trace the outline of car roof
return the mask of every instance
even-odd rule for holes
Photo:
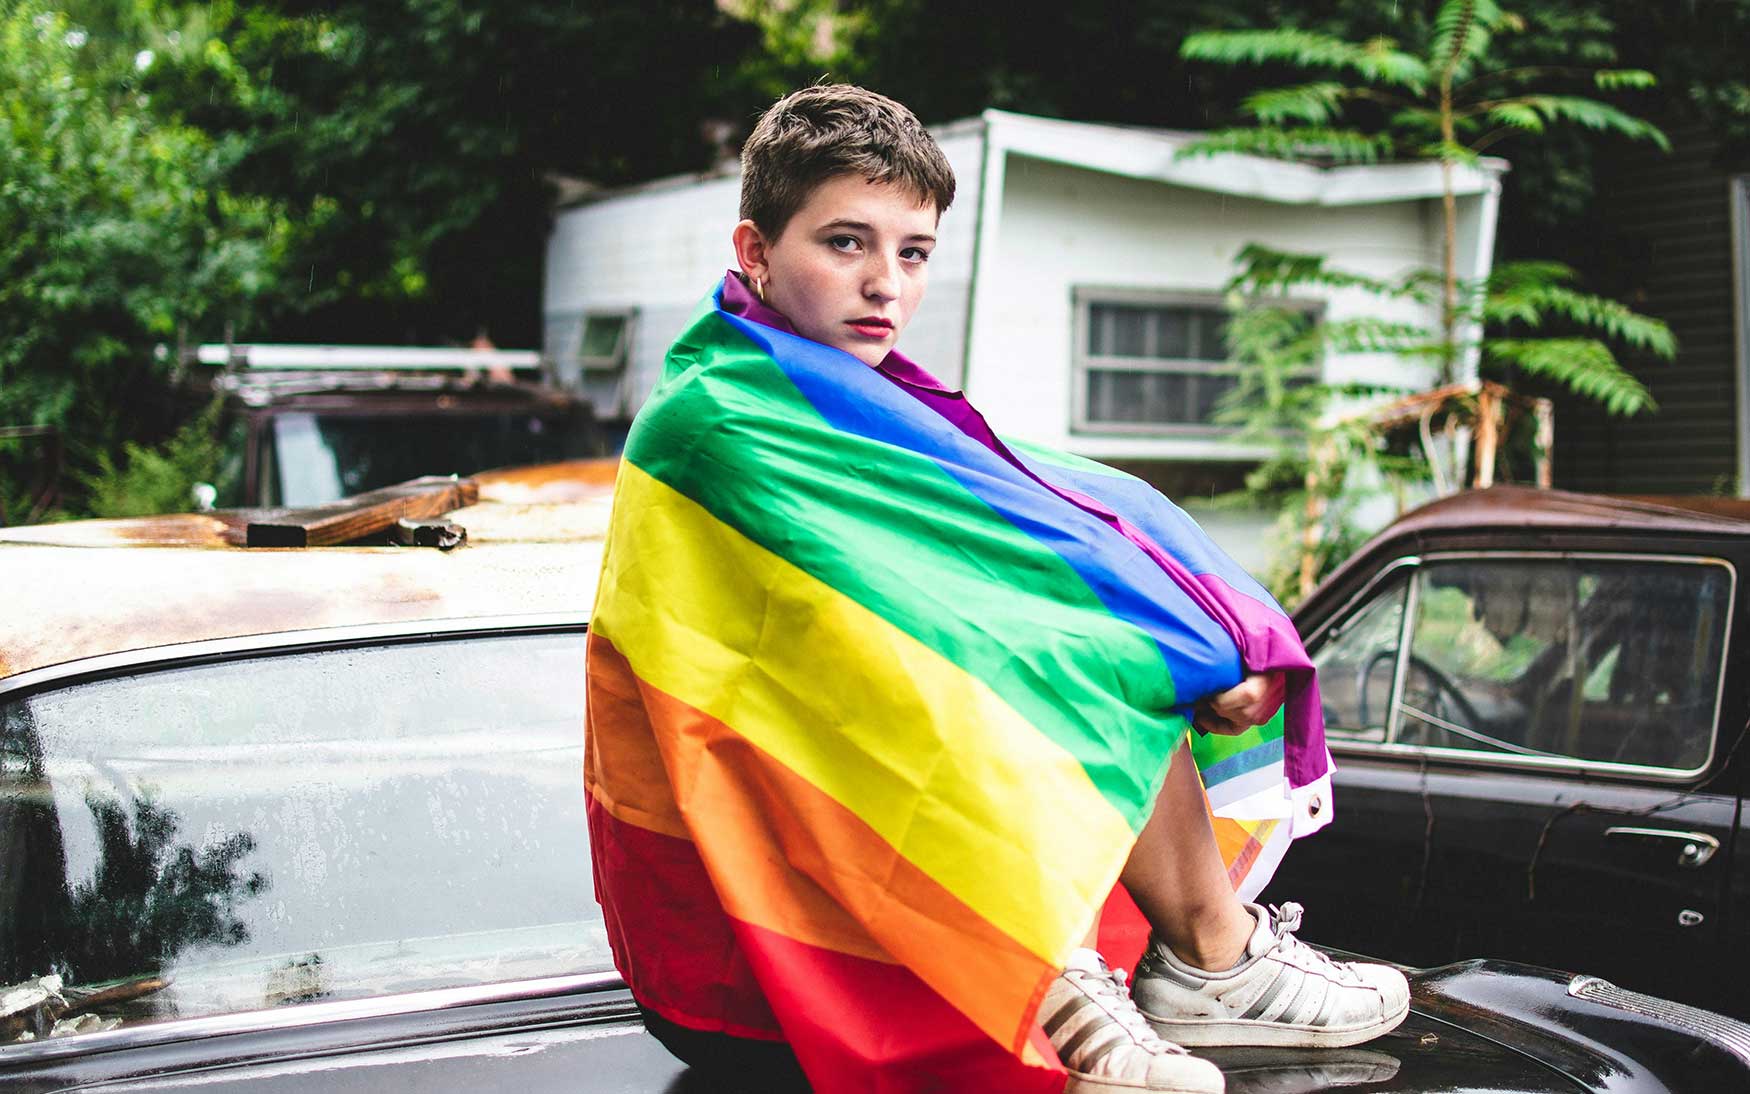
[[[243,548],[240,532],[248,511],[188,514],[0,528],[0,568],[9,610],[0,614],[0,679],[71,661],[174,644],[323,628],[495,617],[587,618],[594,596],[610,506],[615,460],[572,461],[472,475],[478,500],[442,517],[467,529],[467,544],[453,551],[391,546]]]
[[[1608,496],[1503,484],[1437,499],[1404,515],[1385,530],[1381,538],[1449,530],[1474,531],[1490,528],[1556,528],[1604,531],[1642,530],[1704,534],[1750,535],[1750,499],[1674,496]]]
[[[1351,554],[1295,609],[1294,616],[1304,633],[1353,592],[1353,584],[1375,571],[1382,557],[1425,550],[1447,543],[1521,550],[1548,532],[1576,533],[1591,539],[1617,535],[1647,543],[1679,536],[1750,543],[1750,500],[1699,496],[1610,496],[1513,485],[1501,485],[1436,499],[1399,517]]]

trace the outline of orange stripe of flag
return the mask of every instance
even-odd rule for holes
[[[858,816],[717,719],[639,680],[641,701],[665,759],[670,785],[680,789],[680,810],[730,916],[812,945],[902,964],[927,973],[933,987],[1011,1051],[1022,1051],[1033,1011],[1056,970],[988,922],[900,854]],[[592,666],[631,668],[604,636],[592,641]],[[621,767],[617,762],[607,789],[616,790]],[[772,848],[780,849],[785,862],[773,862]]]

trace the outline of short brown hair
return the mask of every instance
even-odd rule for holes
[[[850,84],[805,87],[779,100],[762,115],[742,149],[741,217],[752,221],[764,233],[775,240],[818,185],[840,175],[858,175],[872,182],[898,184],[916,193],[920,204],[933,199],[938,217],[952,203],[956,185],[953,171],[938,145],[908,108],[885,96]]]

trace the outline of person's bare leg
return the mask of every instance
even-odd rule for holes
[[[1153,812],[1137,840],[1120,878],[1157,936],[1182,960],[1198,968],[1216,971],[1230,968],[1240,960],[1256,922],[1232,889],[1207,813],[1205,796],[1186,740],[1177,750]]]

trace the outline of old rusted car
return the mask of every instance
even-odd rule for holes
[[[219,505],[310,507],[429,474],[469,474],[490,468],[588,457],[608,452],[586,398],[555,383],[542,357],[533,351],[439,347],[260,344],[210,344],[191,353],[189,385],[198,398],[219,397],[223,410],[220,428],[224,460],[213,492]]]
[[[1750,711],[1750,501],[1720,498],[1634,500],[1502,487],[1438,501],[1402,518],[1359,552],[1310,597],[1294,617],[1318,663],[1342,821],[1289,856],[1271,891],[1342,912],[1309,924],[1309,938],[1424,965],[1481,953],[1591,971],[1637,988],[1750,1018],[1750,818],[1745,812],[1750,756],[1743,747]]]
[[[696,1092],[708,1089],[649,1037],[611,963],[592,891],[581,781],[584,641],[611,489],[612,465],[585,461],[453,480],[426,480],[303,511],[230,512],[0,529],[7,611],[0,613],[0,1089],[24,1092],[107,1090],[487,1091]],[[1413,1014],[1397,1032],[1354,1050],[1211,1050],[1235,1094],[1355,1087],[1386,1091],[1743,1090],[1750,1079],[1750,1027],[1573,974],[1483,960],[1413,972]],[[1332,919],[1348,914],[1352,900],[1323,905]]]

